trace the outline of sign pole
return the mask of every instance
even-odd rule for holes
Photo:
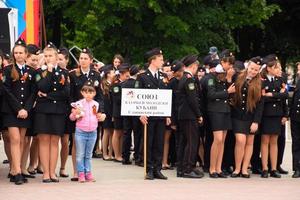
[[[147,124],[144,124],[144,177],[146,180],[147,170]]]

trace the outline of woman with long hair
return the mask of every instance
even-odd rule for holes
[[[236,92],[233,94],[232,103],[232,126],[236,141],[235,146],[235,169],[231,176],[231,177],[235,178],[241,175],[244,178],[250,178],[250,175],[247,170],[252,156],[253,148],[254,137],[261,119],[263,108],[263,103],[261,95],[261,75],[260,77],[261,57],[255,57],[250,59],[247,69],[246,69],[239,74],[235,83]]]
[[[11,170],[10,172],[11,176],[10,181],[18,185],[28,182],[21,173],[21,159],[23,151],[23,146],[25,138],[26,131],[31,125],[31,119],[32,121],[31,112],[36,96],[36,86],[34,78],[35,74],[34,69],[33,69],[25,64],[27,56],[27,49],[24,40],[19,39],[16,43],[12,51],[13,57],[13,64],[10,65],[4,68],[2,79],[3,83],[3,88],[5,93],[4,98],[2,103],[3,121],[3,126],[8,128],[9,137],[10,141],[11,157]]]
[[[101,85],[103,93],[104,109],[104,113],[106,114],[106,118],[102,124],[103,130],[102,144],[103,156],[103,160],[108,161],[114,160],[113,159],[113,149],[112,144],[113,130],[114,126],[113,125],[112,116],[111,85],[113,84],[115,77],[115,71],[114,71],[112,66],[108,65],[109,66],[104,66],[101,73],[102,79]]]

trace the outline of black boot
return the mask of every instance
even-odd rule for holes
[[[148,171],[146,175],[145,179],[150,180],[154,180],[153,170],[148,170]]]
[[[300,178],[300,170],[296,170],[292,176],[292,178]]]

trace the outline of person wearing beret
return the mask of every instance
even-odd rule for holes
[[[84,47],[81,52],[79,56],[79,66],[75,69],[70,71],[70,99],[69,97],[70,102],[75,102],[81,99],[82,97],[81,92],[80,94],[81,89],[86,83],[94,86],[96,90],[96,95],[94,99],[96,101],[99,103],[99,108],[102,113],[104,109],[103,100],[103,96],[102,91],[100,86],[101,80],[101,78],[100,73],[91,68],[91,67],[93,60],[93,54],[91,50],[87,47]],[[72,181],[76,181],[78,180],[77,176],[76,167],[76,158],[75,156],[76,148],[74,140],[72,140],[72,151],[73,173],[73,178],[71,178]],[[75,124],[73,123],[70,129],[70,132],[72,132],[72,138],[74,138],[75,128]],[[97,134],[97,141],[98,141],[99,134]],[[97,142],[96,143],[97,146]]]
[[[163,152],[163,147],[164,133],[166,124],[170,124],[170,118],[154,117],[140,116],[140,121],[145,125],[147,124],[148,129],[147,136],[147,172],[146,179],[150,180],[157,179],[161,179],[165,180],[168,178],[161,173]],[[149,64],[147,70],[143,73],[138,76],[135,84],[135,88],[152,89],[167,89],[167,84],[163,82],[164,74],[158,70],[162,68],[164,63],[162,50],[159,48],[155,48],[145,53],[145,58]]]
[[[35,78],[38,90],[38,98],[37,98],[34,110],[34,133],[38,134],[39,144],[39,153],[43,171],[43,183],[59,182],[55,172],[58,158],[58,143],[65,130],[65,121],[68,110],[68,100],[70,93],[70,84],[68,71],[58,66],[58,55],[56,47],[50,42],[44,49],[45,65],[38,69]]]
[[[216,74],[212,74],[207,83],[207,108],[208,116],[210,127],[213,132],[213,142],[211,147],[210,158],[210,165],[209,174],[211,178],[227,178],[227,176],[223,173],[222,168],[222,164],[224,148],[225,138],[226,140],[227,131],[232,128],[231,120],[229,99],[229,95],[235,92],[235,87],[232,82],[232,78],[234,74],[233,66],[235,59],[232,53],[228,50],[225,50],[220,53],[220,64],[216,68]]]
[[[103,92],[104,112],[106,115],[106,117],[103,123],[102,122],[103,132],[102,142],[103,160],[105,161],[109,161],[113,160],[113,150],[112,146],[113,128],[114,128],[112,118],[112,92],[111,87],[115,79],[115,70],[114,70],[112,65],[107,65],[102,68],[101,76],[102,78],[101,84],[101,88]]]
[[[258,129],[259,124],[261,120],[263,109],[263,100],[261,94],[261,75],[260,77],[261,57],[255,57],[250,59],[248,66],[246,70],[240,72],[235,82],[236,91],[232,98],[232,122],[233,132],[235,135],[236,142],[235,143],[235,169],[231,176],[231,177],[235,178],[240,176],[244,178],[250,178],[250,174],[248,172],[248,168],[252,154],[253,150],[254,137]]]
[[[8,128],[8,132],[10,141],[11,158],[10,181],[18,185],[25,183],[27,180],[21,173],[21,159],[23,152],[23,146],[27,129],[31,127],[32,123],[32,110],[36,95],[36,86],[34,78],[35,76],[35,70],[26,64],[26,60],[28,51],[24,40],[18,38],[12,51],[13,57],[13,63],[5,67],[3,71],[2,79],[4,94],[4,98],[2,102],[3,126]]]
[[[141,145],[142,127],[138,117],[128,116],[124,116],[123,119],[123,128],[124,132],[122,150],[122,155],[123,159],[122,163],[123,165],[127,165],[132,163],[130,160],[130,150],[132,143],[132,139],[131,134],[133,131],[134,141],[134,158],[135,162],[140,162],[139,153]],[[139,68],[135,65],[132,65],[129,69],[130,76],[129,79],[124,81],[122,85],[122,88],[134,88],[135,86],[136,79],[139,72]]]
[[[112,119],[114,126],[114,130],[112,140],[112,144],[115,157],[114,161],[117,162],[121,162],[123,161],[122,156],[122,148],[124,131],[123,126],[123,118],[121,115],[121,93],[124,82],[129,79],[130,75],[129,69],[130,67],[128,64],[124,63],[119,66],[117,72],[116,79],[112,85],[111,89],[112,111]],[[126,164],[128,163],[129,165],[129,155],[126,159]],[[124,159],[124,163],[125,165],[125,161]]]
[[[177,176],[187,178],[201,178],[205,175],[203,173],[195,169],[198,150],[199,141],[198,126],[203,123],[202,114],[200,110],[199,95],[199,88],[196,80],[196,76],[199,65],[198,56],[196,55],[188,55],[181,60],[185,67],[185,71],[183,75],[178,84],[178,88],[179,92],[178,97],[178,117],[180,133],[182,137],[179,142],[179,147],[181,155],[179,155],[178,165]]]
[[[274,55],[267,55],[263,60],[265,67],[262,71],[263,82],[262,87],[262,94],[264,98],[264,107],[261,125],[261,135],[262,133],[261,142],[262,171],[261,178],[268,178],[269,174],[268,163],[270,157],[271,170],[270,168],[270,176],[276,178],[280,178],[281,176],[277,170],[277,164],[278,148],[277,144],[278,140],[278,136],[281,132],[281,125],[286,123],[288,115],[287,110],[289,109],[285,109],[286,103],[285,103],[288,96],[284,81],[279,77],[277,76],[281,69],[280,65],[278,65],[278,58]]]

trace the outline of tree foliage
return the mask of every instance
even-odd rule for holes
[[[238,47],[232,33],[235,29],[247,26],[255,26],[260,28],[264,28],[264,22],[270,18],[275,12],[280,11],[279,7],[274,4],[267,4],[265,0],[150,0],[89,0],[85,1],[81,0],[76,1],[58,0],[49,0],[44,3],[46,11],[49,17],[48,22],[51,22],[51,16],[58,14],[62,14],[61,25],[61,43],[67,46],[77,45],[82,47],[87,46],[92,49],[96,57],[105,62],[110,62],[114,53],[121,53],[126,59],[132,63],[140,63],[144,61],[143,58],[144,52],[154,47],[161,47],[168,58],[179,58],[187,54],[196,53],[202,55],[206,54],[210,46],[216,46],[220,49],[227,48],[238,51]],[[59,34],[53,29],[52,34]]]

